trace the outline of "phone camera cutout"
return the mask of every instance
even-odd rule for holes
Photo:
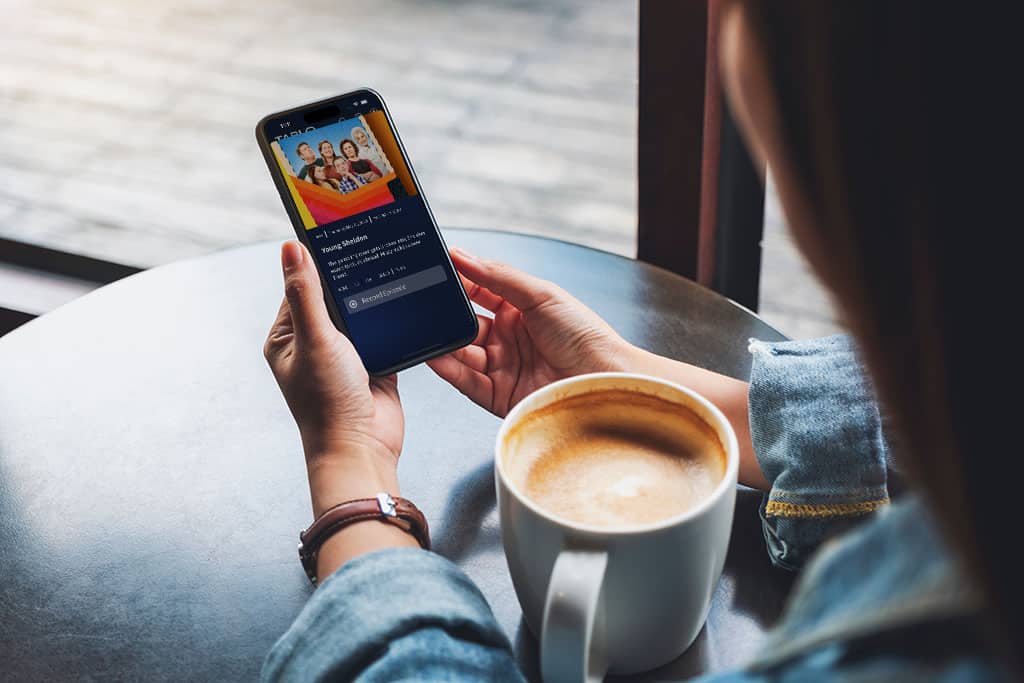
[[[331,121],[339,116],[340,110],[338,106],[333,104],[316,109],[305,113],[304,118],[307,124],[316,126]]]

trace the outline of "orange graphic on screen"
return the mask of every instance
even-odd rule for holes
[[[271,146],[306,230],[311,229],[393,202],[401,196],[416,196],[416,189],[383,111],[377,111],[274,141]]]

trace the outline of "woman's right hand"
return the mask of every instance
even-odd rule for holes
[[[536,389],[562,378],[592,372],[629,370],[629,360],[636,350],[595,313],[554,283],[534,277],[502,263],[474,256],[456,247],[450,252],[470,300],[493,313],[494,318],[478,315],[480,331],[473,343],[450,354],[428,361],[428,365],[440,376],[476,403],[497,416],[503,417],[521,400]]]
[[[754,454],[750,433],[747,383],[698,367],[647,352],[625,341],[599,316],[557,285],[517,270],[502,263],[474,256],[455,248],[450,252],[470,299],[494,314],[493,318],[478,316],[481,330],[472,344],[447,355],[427,362],[433,370],[476,403],[502,418],[521,400],[535,390],[557,380],[585,373],[607,371],[634,372],[665,379],[695,390],[720,408],[734,427],[740,448],[739,481],[764,491],[770,488]]]

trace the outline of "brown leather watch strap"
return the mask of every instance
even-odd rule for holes
[[[317,584],[316,567],[317,555],[322,544],[337,531],[353,523],[369,520],[384,521],[395,525],[414,536],[424,549],[430,550],[429,528],[426,519],[419,509],[411,502],[401,497],[393,497],[383,491],[374,498],[357,499],[341,503],[324,512],[304,531],[300,532],[298,551],[303,568],[313,584]]]

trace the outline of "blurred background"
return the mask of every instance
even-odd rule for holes
[[[286,3],[257,0],[170,0],[161,4],[122,0],[0,0],[0,250],[0,307],[43,313],[97,285],[74,277],[44,275],[4,257],[36,247],[43,256],[55,250],[125,267],[124,273],[253,241],[287,238],[293,233],[254,140],[254,125],[264,114],[363,86],[376,88],[386,101],[441,227],[486,227],[550,236],[633,257],[636,253],[637,10],[634,0],[378,0],[358,5],[327,0]],[[766,199],[760,302],[761,316],[791,337],[817,336],[841,329],[827,296],[811,278],[787,235],[771,186]]]

